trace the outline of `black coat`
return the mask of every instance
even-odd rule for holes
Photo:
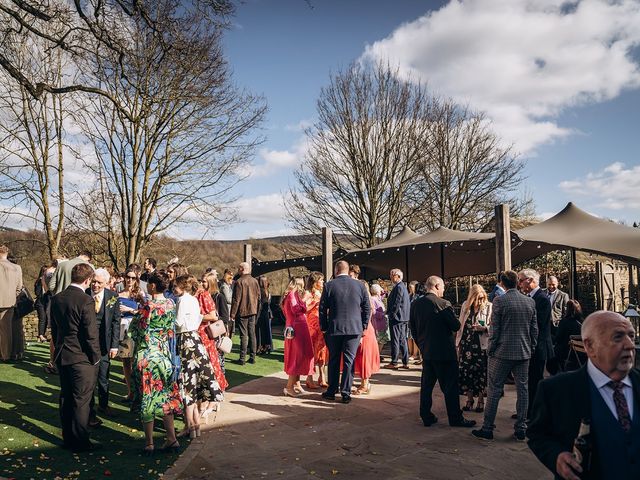
[[[438,361],[456,361],[455,336],[461,325],[450,302],[431,293],[427,293],[426,295],[417,299],[411,304],[410,315],[410,327],[412,335],[425,360]]]
[[[100,310],[96,315],[99,332],[99,340],[101,352],[103,356],[108,354],[110,349],[117,349],[119,345],[120,325],[121,316],[119,299],[117,294],[113,291],[108,289],[104,289],[104,295]],[[94,302],[91,289],[87,289],[86,293],[91,297]]]
[[[319,307],[319,318],[321,330],[329,335],[360,335],[367,328],[371,309],[369,295],[366,288],[361,282],[346,275],[340,275],[325,284],[321,297]]]
[[[591,418],[591,397],[589,387],[589,377],[586,366],[578,370],[550,377],[542,381],[538,386],[532,409],[531,419],[527,433],[529,447],[537,457],[551,472],[556,473],[556,459],[561,452],[572,451],[573,443],[578,433],[580,423],[583,418]],[[640,371],[632,369],[629,375],[632,382],[635,399],[640,399]],[[599,469],[598,452],[594,449],[592,455],[592,470],[596,473]]]
[[[536,315],[538,327],[538,339],[534,355],[537,359],[546,361],[548,359],[554,357],[553,343],[551,336],[551,306],[550,299],[541,288],[532,297],[536,305]]]
[[[70,285],[65,290],[51,298],[51,330],[55,347],[54,358],[63,366],[86,362],[96,364],[102,356],[99,341],[99,335],[94,302],[92,298],[79,288]]]

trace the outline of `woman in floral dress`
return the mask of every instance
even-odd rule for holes
[[[328,364],[328,350],[325,343],[324,336],[320,328],[319,319],[319,304],[324,284],[324,278],[322,273],[318,272],[311,272],[307,280],[306,289],[304,298],[307,308],[307,321],[313,347],[314,355],[314,364],[318,371],[318,384],[315,383],[312,375],[307,376],[306,383],[307,388],[314,389],[328,386],[325,380],[323,367]]]
[[[192,275],[184,275],[176,278],[174,292],[178,299],[176,319],[176,328],[178,335],[178,348],[182,366],[179,379],[180,390],[184,401],[186,413],[185,417],[191,439],[200,436],[200,412],[198,408],[198,402],[207,403],[221,400],[222,391],[215,377],[208,351],[203,344],[198,330],[201,324],[202,318],[198,301],[193,295],[198,291],[199,281]],[[217,351],[212,354],[217,361]]]
[[[459,383],[461,395],[467,395],[468,400],[463,408],[464,412],[472,409],[474,404],[474,397],[479,397],[475,411],[480,413],[484,411],[484,398],[487,382],[487,355],[488,331],[492,310],[492,306],[482,285],[476,284],[471,287],[467,300],[462,305],[460,316],[461,327],[456,337],[456,344],[459,350]]]
[[[175,304],[163,295],[168,283],[166,276],[155,272],[148,278],[147,289],[151,297],[133,318],[129,328],[130,333],[135,343],[133,361],[133,373],[132,377],[134,397],[132,404],[132,411],[139,410],[144,429],[146,443],[144,449],[146,455],[154,452],[153,430],[155,416],[162,416],[166,433],[166,441],[163,448],[175,449],[180,447],[175,437],[174,414],[180,413],[182,403],[176,378],[175,343]]]

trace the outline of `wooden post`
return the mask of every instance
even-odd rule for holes
[[[245,244],[243,245],[244,249],[243,256],[244,260],[242,260],[250,265],[252,265],[252,245],[250,244]]]
[[[325,281],[329,280],[333,274],[333,259],[332,236],[332,230],[327,227],[322,227],[322,272],[325,278]]]
[[[496,268],[496,273],[502,271],[511,270],[511,248],[510,225],[510,219],[509,206],[505,204],[500,204],[495,207],[495,230]]]
[[[570,252],[571,252],[571,257],[570,264],[571,268],[570,277],[570,284],[571,298],[578,300],[578,286],[577,265],[576,250],[572,248]]]

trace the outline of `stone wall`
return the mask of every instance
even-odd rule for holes
[[[23,328],[25,337],[25,341],[29,342],[33,342],[37,340],[38,334],[38,317],[35,311],[34,311],[23,318]],[[50,331],[47,331],[47,336],[50,336]]]

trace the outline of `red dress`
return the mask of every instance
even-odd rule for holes
[[[294,331],[294,337],[291,339],[285,339],[284,352],[284,371],[289,375],[312,375],[314,372],[314,355],[311,338],[308,327],[305,313],[307,311],[305,302],[300,297],[297,291],[293,290],[286,295],[283,305],[283,310],[286,320],[286,327],[292,327]]]
[[[362,340],[358,348],[354,362],[355,370],[356,375],[363,379],[369,379],[372,375],[380,370],[380,357],[378,344],[376,336],[376,332],[370,317],[368,325],[363,333]],[[372,305],[372,313],[374,311]]]
[[[220,365],[219,355],[215,340],[210,339],[205,331],[206,327],[206,324],[201,324],[198,329],[198,332],[203,343],[206,349],[210,359],[216,379],[219,384],[222,391],[224,392],[228,386],[228,383]],[[196,294],[200,307],[200,312],[203,316],[216,310],[212,297],[208,291],[201,289]]]
[[[319,322],[319,307],[321,292],[314,290],[313,293],[307,291],[303,299],[305,300],[307,308],[307,322],[314,352],[314,363],[318,366],[325,366],[328,362],[328,349],[325,342],[323,333],[322,333]]]

